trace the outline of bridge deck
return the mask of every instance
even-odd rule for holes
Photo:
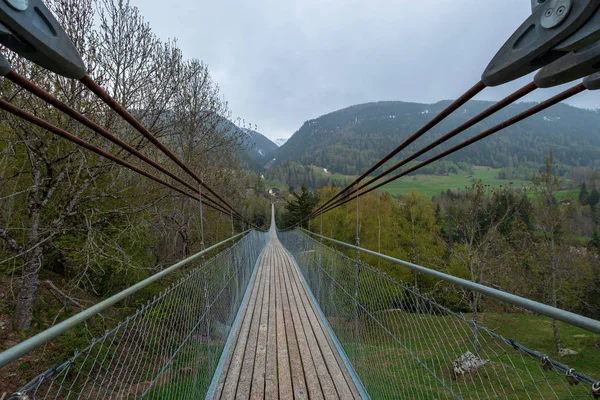
[[[237,328],[232,337],[232,341],[214,393],[214,399],[305,399],[361,399],[359,393],[331,337],[303,283],[290,255],[285,251],[272,226],[270,241],[259,261],[254,279],[251,283],[251,292]]]

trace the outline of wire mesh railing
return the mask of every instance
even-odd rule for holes
[[[519,398],[527,399],[552,398],[595,398],[596,381],[588,376],[525,346],[510,338],[506,338],[424,295],[411,285],[393,279],[377,269],[327,246],[298,230],[278,233],[281,243],[293,254],[307,283],[370,396],[379,399],[413,398],[417,399],[450,398]]]
[[[87,347],[75,353],[71,358],[50,368],[22,388],[10,399],[71,399],[75,398],[98,399],[152,398],[161,399],[197,399],[205,396],[259,256],[268,241],[268,233],[252,231],[226,250],[207,260],[200,258],[193,262],[185,275],[102,336],[92,340]]]

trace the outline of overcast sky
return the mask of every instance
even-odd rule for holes
[[[355,104],[385,100],[395,100],[429,103],[444,99],[454,99],[475,83],[495,53],[530,13],[530,0],[284,0],[181,0],[177,1],[131,0],[131,4],[137,6],[159,36],[164,39],[177,38],[186,58],[199,58],[207,63],[227,100],[234,115],[258,125],[258,131],[273,139],[289,137],[307,120]],[[486,89],[477,99],[496,100],[528,82],[523,79],[498,88]],[[600,92],[586,92],[573,99],[570,104],[588,108],[600,108]],[[541,101],[558,90],[539,90],[525,99]]]

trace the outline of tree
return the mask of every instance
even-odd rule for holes
[[[31,326],[34,308],[44,270],[60,271],[68,285],[68,290],[82,290],[102,296],[125,284],[151,269],[149,264],[162,265],[199,248],[199,204],[185,199],[143,178],[17,118],[5,117],[0,122],[0,253],[3,259],[13,260],[21,275],[15,286],[19,287],[12,324],[15,328],[26,329]],[[185,62],[175,42],[161,42],[153,33],[136,8],[121,0],[50,0],[48,4],[66,30],[83,57],[90,74],[159,138],[167,142],[176,154],[225,198],[239,199],[240,180],[234,154],[238,141],[222,129],[219,121],[229,117],[228,108],[205,65],[196,60]],[[76,109],[160,163],[166,160],[130,126],[76,81],[56,76],[13,54],[10,60],[14,68],[63,102]],[[16,105],[85,140],[125,159],[132,157],[26,92],[11,85],[6,81],[1,95]],[[230,235],[231,229],[222,229],[222,224],[230,225],[227,218],[209,225],[207,240]],[[180,170],[165,164],[175,173]]]
[[[589,246],[597,250],[598,251],[600,251],[600,234],[598,230],[598,227],[594,227],[593,233],[591,238],[589,242]]]
[[[455,241],[448,244],[455,262],[460,265],[472,282],[484,284],[490,279],[490,274],[495,265],[494,261],[503,258],[506,250],[501,228],[510,217],[516,207],[513,203],[504,201],[507,197],[507,187],[490,191],[480,180],[467,189],[463,199],[449,210],[449,219],[454,222],[455,230]],[[472,316],[473,321],[477,321],[478,315],[481,306],[482,294],[472,291],[462,290],[463,295],[467,300]],[[475,354],[479,353],[479,331],[473,327],[474,347]]]
[[[308,225],[308,221],[303,220],[310,215],[316,203],[315,197],[308,189],[305,185],[302,185],[299,194],[295,192],[291,194],[295,198],[291,201],[287,201],[285,207],[289,215],[288,224],[295,225],[301,222],[301,227],[306,228]]]
[[[600,193],[597,189],[593,189],[590,194],[589,197],[588,203],[591,207],[594,210],[600,201]]]
[[[534,193],[537,195],[536,204],[535,221],[538,229],[543,235],[538,244],[538,258],[542,272],[548,278],[550,303],[554,307],[559,307],[559,294],[564,268],[560,263],[559,254],[559,244],[562,234],[563,214],[555,197],[561,186],[561,179],[554,174],[554,168],[552,151],[550,150],[542,170],[534,175],[532,180]],[[561,341],[557,321],[553,319],[552,324],[555,342],[555,346],[557,353],[561,348]]]
[[[583,183],[582,182],[579,194],[579,198],[580,204],[585,205],[589,204],[588,203],[588,200],[589,194],[587,190],[586,185],[587,184]]]

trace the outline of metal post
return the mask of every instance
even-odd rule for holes
[[[356,201],[356,254],[355,277],[354,305],[355,323],[355,336],[356,346],[360,355],[362,353],[360,347],[359,322],[358,313],[358,303],[360,269],[360,239],[359,202],[359,197],[357,192]],[[356,191],[358,189],[360,182],[357,182]]]
[[[323,278],[323,272],[324,268],[323,263],[323,241],[321,238],[321,246],[318,246],[318,267],[317,271],[318,275],[318,295],[319,301],[323,301],[322,291],[324,290],[322,286],[323,282],[322,276]],[[321,213],[320,220],[320,230],[322,236],[323,234],[323,216]]]
[[[209,371],[213,372],[213,362],[211,354],[210,339],[210,326],[211,322],[210,305],[210,301],[208,291],[208,278],[205,263],[205,257],[206,256],[202,255],[201,260],[201,267],[203,271],[204,281],[204,295],[205,299],[206,319],[207,354],[208,360]],[[202,185],[200,185],[199,195],[200,203],[200,223],[201,245],[201,249],[204,250],[205,246],[204,223],[204,219],[202,189]]]

